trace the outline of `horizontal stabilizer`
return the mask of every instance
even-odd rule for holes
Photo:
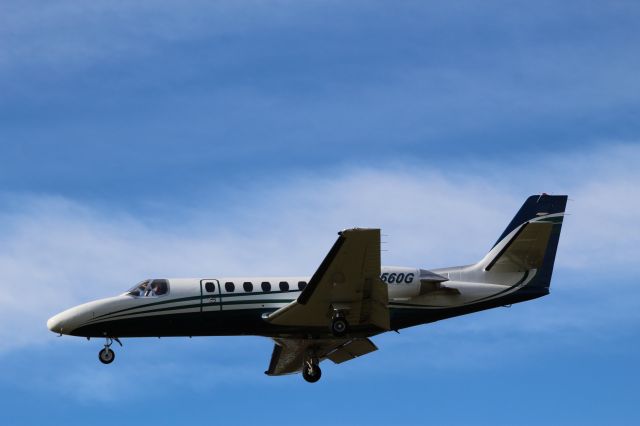
[[[423,269],[419,269],[419,273],[420,271],[419,278],[422,283],[429,282],[444,282],[449,280],[445,277],[436,273]]]

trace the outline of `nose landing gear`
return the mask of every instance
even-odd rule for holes
[[[110,364],[115,358],[115,352],[111,349],[106,347],[99,351],[99,360],[104,364]]]
[[[99,351],[99,360],[104,364],[109,364],[113,362],[115,358],[115,352],[111,348],[111,346],[115,340],[122,348],[122,344],[118,338],[107,337],[105,344],[103,349]]]

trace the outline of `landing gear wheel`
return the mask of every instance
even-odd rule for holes
[[[104,364],[110,364],[115,359],[115,355],[114,351],[109,348],[103,348],[99,353],[99,360]]]
[[[348,330],[348,324],[345,318],[341,317],[337,317],[333,319],[331,326],[331,331],[333,335],[337,337],[341,337],[347,334]]]
[[[319,366],[314,364],[310,364],[305,366],[302,371],[303,377],[306,381],[310,383],[314,383],[318,381],[321,377],[321,370]]]

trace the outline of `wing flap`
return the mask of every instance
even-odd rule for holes
[[[265,374],[270,375],[282,375],[295,373],[301,370],[308,345],[305,340],[287,339],[274,339],[275,342],[269,367]]]
[[[377,350],[378,348],[368,339],[355,339],[350,341],[328,354],[327,358],[337,364],[342,363]]]
[[[320,362],[328,358],[336,364],[348,361],[377,350],[377,347],[368,338],[344,339],[302,339],[276,338],[269,367],[265,374],[275,376],[296,373],[302,370],[303,364],[307,356],[314,355]]]

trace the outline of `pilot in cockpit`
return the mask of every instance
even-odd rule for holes
[[[149,280],[145,280],[133,287],[128,293],[129,295],[137,297],[144,296],[147,286],[148,285],[150,281]]]
[[[168,288],[167,283],[167,281],[162,279],[163,280],[153,280],[151,286],[151,291],[153,296],[160,296],[167,293]]]
[[[127,294],[136,297],[147,297],[160,296],[166,294],[168,291],[168,281],[163,279],[157,279],[153,280],[146,280],[138,284],[130,290]]]
[[[157,286],[155,283],[156,282],[152,282],[147,284],[144,290],[144,296],[146,297],[153,296],[157,295],[155,291]]]

